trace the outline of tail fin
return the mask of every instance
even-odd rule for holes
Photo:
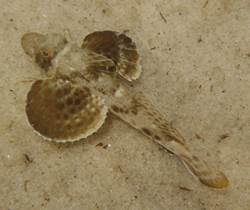
[[[229,182],[226,176],[221,172],[216,170],[209,167],[206,162],[191,154],[187,148],[183,145],[177,142],[173,141],[170,141],[168,149],[169,149],[181,159],[184,164],[191,173],[198,178],[200,182],[208,186],[208,187],[217,188],[226,188],[229,184]]]

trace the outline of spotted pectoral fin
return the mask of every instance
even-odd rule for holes
[[[96,31],[86,36],[83,41],[82,48],[87,49],[96,53],[100,54],[109,58],[115,63],[117,73],[127,80],[132,81],[138,79],[141,74],[141,67],[139,61],[139,55],[137,51],[136,44],[129,37],[122,33],[118,33],[113,31]]]
[[[33,129],[46,139],[56,142],[73,142],[85,138],[98,130],[104,122],[107,114],[107,108],[104,103],[104,101],[99,96],[95,96],[89,88],[85,86],[80,86],[71,81],[67,78],[59,77],[53,77],[55,78],[44,80],[38,80],[34,82],[27,96],[26,112],[28,120]]]

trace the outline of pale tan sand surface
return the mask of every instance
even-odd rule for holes
[[[39,0],[0,0],[0,115],[0,210],[95,210],[169,210],[250,210],[250,46],[250,0],[157,0],[153,1],[139,0]],[[189,174],[178,159],[119,120],[110,115],[100,131],[86,140],[75,144],[61,145],[47,142],[33,132],[27,122],[25,114],[25,105],[26,95],[34,79],[41,78],[39,70],[22,50],[20,43],[21,36],[26,32],[36,31],[42,33],[58,32],[62,33],[69,28],[73,38],[80,45],[85,35],[97,30],[107,30],[124,31],[136,41],[141,56],[143,71],[142,77],[135,83],[135,89],[143,92],[186,138],[190,147],[195,153],[208,161],[211,165],[224,171],[230,180],[230,187],[226,190],[214,190],[202,185]]]

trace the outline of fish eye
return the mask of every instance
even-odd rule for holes
[[[49,55],[48,51],[43,50],[42,53],[43,56],[48,57]]]

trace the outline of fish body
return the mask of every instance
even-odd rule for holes
[[[217,188],[223,188],[228,186],[229,182],[225,175],[221,172],[209,167],[207,163],[195,155],[191,153],[183,136],[166,119],[161,111],[157,110],[151,101],[141,92],[136,92],[130,84],[140,77],[142,70],[140,64],[139,55],[137,51],[135,43],[129,37],[124,34],[111,31],[94,32],[86,36],[81,47],[65,39],[63,35],[57,34],[52,34],[44,35],[36,33],[27,33],[22,38],[22,46],[24,50],[42,70],[48,78],[34,82],[27,96],[26,112],[29,123],[35,131],[46,139],[57,142],[73,142],[87,137],[98,130],[105,121],[105,119],[108,111],[140,132],[145,136],[152,140],[177,156],[189,170],[194,175],[204,184],[210,187]]]

